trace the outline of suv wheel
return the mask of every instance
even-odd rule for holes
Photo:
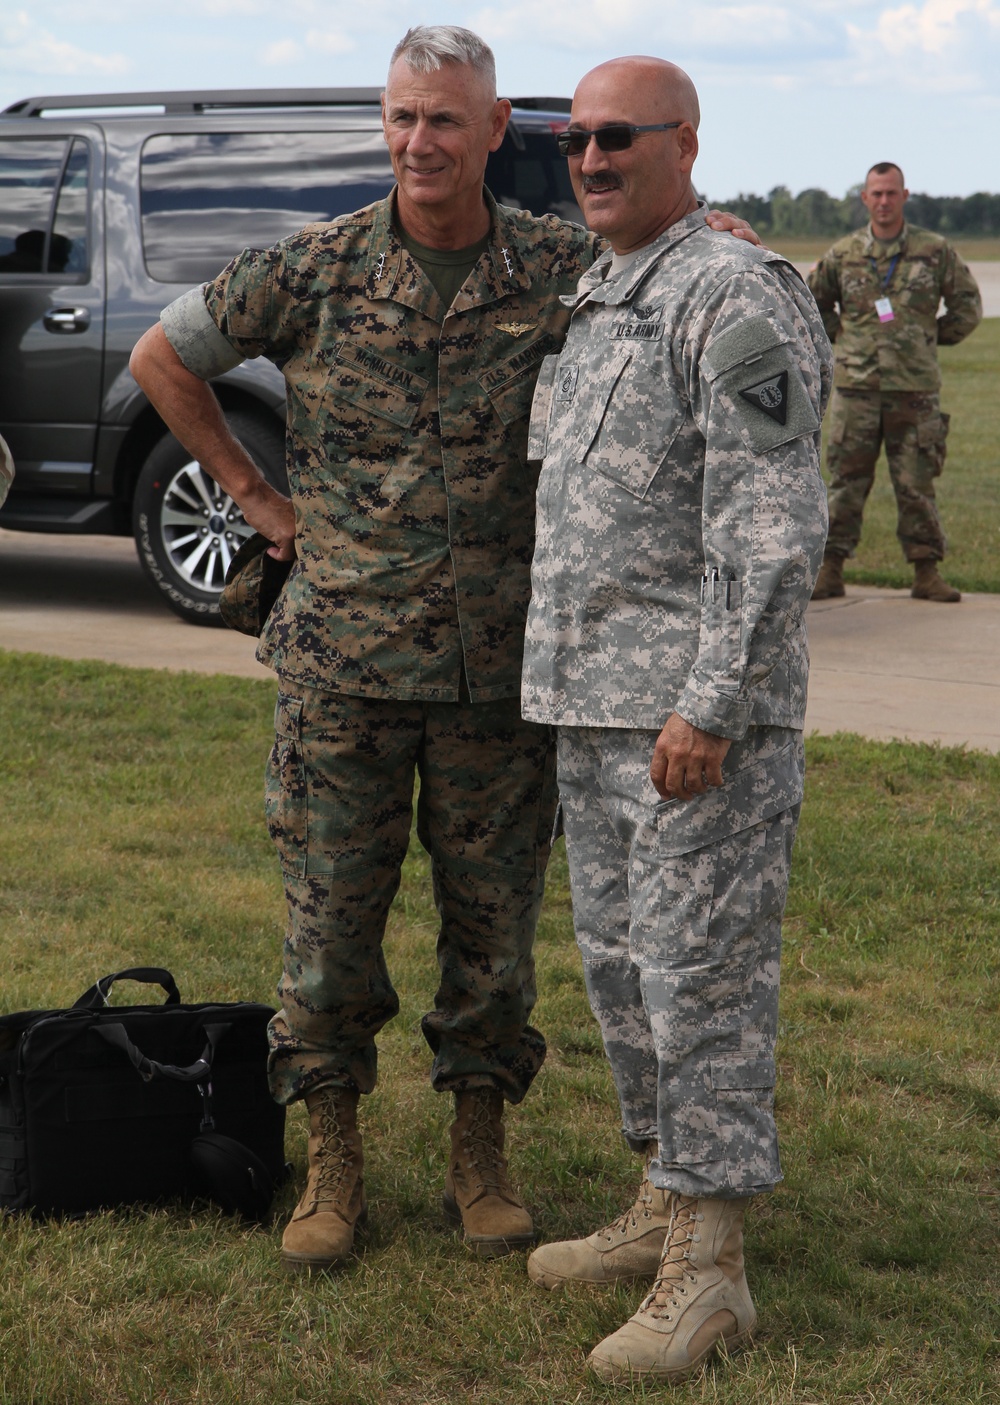
[[[222,625],[218,602],[229,563],[244,540],[253,533],[238,507],[172,434],[166,434],[151,452],[139,475],[133,503],[133,531],[141,563],[169,607],[187,621],[207,625]],[[284,432],[278,420],[241,411],[227,416],[228,425],[272,485],[287,493],[284,463]]]

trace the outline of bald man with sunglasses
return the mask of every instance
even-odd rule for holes
[[[816,304],[791,264],[710,230],[690,179],[698,148],[699,99],[687,74],[658,58],[628,58],[601,65],[581,81],[561,144],[587,225],[612,247],[579,282],[563,350],[544,361],[533,401],[529,455],[541,461],[522,691],[524,716],[557,727],[557,763],[576,930],[589,998],[611,1063],[627,1142],[644,1160],[637,1201],[614,1223],[585,1238],[540,1246],[529,1258],[529,1274],[543,1289],[641,1280],[650,1290],[632,1319],[595,1348],[590,1364],[605,1380],[682,1380],[718,1346],[733,1348],[748,1338],[756,1318],[742,1263],[745,1207],[781,1178],[773,1107],[781,921],[802,791],[807,658],[803,616],[822,559],[827,499],[819,471],[819,429],[832,378],[832,354]]]

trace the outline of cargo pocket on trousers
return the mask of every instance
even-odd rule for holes
[[[265,790],[265,813],[268,830],[277,852],[283,871],[299,877],[306,875],[308,791],[301,739],[302,699],[279,692],[275,708],[275,738],[266,769]]]
[[[649,883],[639,885],[648,895],[645,902],[641,891],[636,895],[637,921],[634,928],[635,956],[652,958],[653,962],[671,964],[684,960],[693,953],[704,953],[708,943],[719,856],[719,845],[700,845],[679,853],[665,853],[661,843],[655,852],[654,870],[648,875]]]
[[[725,1159],[729,1183],[744,1193],[753,1189],[770,1190],[781,1177],[774,1113],[776,1070],[774,1059],[767,1055],[750,1056],[735,1053],[711,1059],[711,1077],[720,1143],[718,1160]]]
[[[947,438],[950,425],[950,415],[943,412],[917,424],[917,443],[919,451],[931,462],[933,477],[940,476],[946,459]]]

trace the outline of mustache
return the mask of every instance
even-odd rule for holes
[[[623,188],[623,179],[615,172],[609,171],[604,173],[582,176],[582,188],[585,193],[596,187],[605,188]]]

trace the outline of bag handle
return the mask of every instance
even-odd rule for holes
[[[105,1041],[124,1052],[144,1081],[149,1082],[158,1077],[164,1077],[183,1083],[202,1083],[210,1077],[212,1064],[217,1044],[231,1028],[231,1023],[204,1026],[207,1042],[201,1056],[192,1064],[185,1067],[167,1064],[148,1058],[130,1039],[123,1024],[102,1024],[91,1026]]]
[[[148,984],[160,985],[167,995],[165,1005],[179,1004],[181,1000],[180,993],[172,974],[164,968],[150,967],[134,967],[104,976],[76,1000],[72,1008],[103,1008],[109,1004],[108,996],[114,983],[119,980],[128,979]]]

